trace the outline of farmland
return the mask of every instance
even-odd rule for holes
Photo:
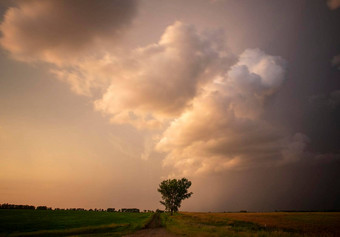
[[[0,236],[54,236],[77,235],[83,234],[90,235],[88,234],[101,236],[108,233],[112,236],[121,236],[132,232],[143,227],[152,217],[152,213],[131,213],[109,212],[80,211],[62,210],[56,211],[46,210],[0,210]]]
[[[340,213],[338,212],[285,212],[263,213],[191,213],[183,212],[172,216],[165,214],[162,215],[163,225],[170,231],[179,235],[192,236],[288,236],[340,236]]]
[[[48,210],[9,210],[4,209],[0,211],[0,236],[125,236],[123,235],[136,236],[132,234],[137,231],[137,236],[149,236],[148,233],[153,233],[153,236],[174,236],[175,233],[179,236],[252,236],[274,236],[289,237],[312,236],[323,236],[327,237],[336,236],[340,236],[340,212],[281,212],[259,213],[206,213],[184,212],[176,213],[172,216],[167,213],[156,214],[150,213],[131,213],[96,211]],[[145,226],[150,229],[144,229]]]

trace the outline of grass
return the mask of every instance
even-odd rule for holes
[[[151,219],[152,213],[129,213],[107,212],[72,211],[66,211],[62,210],[58,211],[42,210],[0,210],[0,236],[60,236],[84,234],[91,235],[99,235],[122,236],[120,235],[131,233],[145,226],[146,223]]]
[[[316,212],[308,213],[304,212],[302,213],[178,213],[172,216],[164,212],[161,217],[163,225],[170,231],[174,233],[186,236],[273,236],[291,237],[308,236],[340,236],[340,213],[326,213]]]
[[[160,215],[162,224],[170,231],[177,234],[185,236],[242,236],[247,237],[251,236],[258,237],[277,236],[284,237],[319,236],[329,237],[334,236],[340,236],[340,213],[333,212],[325,213],[318,212],[286,213],[282,212],[270,213],[191,213],[183,212],[170,216],[167,212]],[[112,236],[120,236],[131,233],[145,226],[152,219],[152,213],[127,213],[105,212],[73,211],[23,210],[0,210],[0,236]]]

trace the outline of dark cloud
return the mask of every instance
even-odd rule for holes
[[[17,59],[29,61],[34,60],[43,60],[49,62],[60,64],[65,63],[70,59],[78,58],[89,52],[92,52],[107,41],[119,37],[125,27],[129,25],[136,13],[136,0],[103,0],[99,1],[85,0],[22,0],[17,2],[16,6],[8,9],[0,27],[2,34],[1,43],[3,47],[12,53]]]
[[[338,8],[339,6],[340,8],[340,0],[328,0],[327,3],[328,7],[332,10],[334,10]]]
[[[99,99],[94,99],[96,109],[110,116],[112,122],[118,124],[129,124],[139,128],[160,128],[165,130],[142,131],[146,137],[144,159],[151,154],[162,160],[163,156],[153,149],[164,152],[166,168],[193,177],[199,203],[191,210],[198,210],[210,198],[216,210],[263,209],[325,209],[339,206],[339,190],[331,187],[338,187],[340,125],[339,62],[339,36],[339,10],[331,11],[327,8],[325,0],[309,1],[289,1],[243,0],[217,1],[210,5],[207,0],[197,1],[141,1],[149,9],[144,9],[145,19],[140,18],[134,38],[138,45],[146,45],[121,56],[113,49],[136,15],[136,1],[21,0],[7,10],[1,25],[1,43],[15,58],[26,61],[39,60],[56,64],[58,68],[52,71],[62,80],[66,81],[77,94],[91,95],[93,89],[100,88]],[[202,33],[199,29],[209,26],[220,26],[229,34],[233,51],[243,52],[235,64],[231,66],[236,60],[227,48],[225,37],[219,32]],[[117,138],[112,137],[113,149],[124,151],[131,149]],[[178,22],[168,27],[158,42],[148,35],[159,36],[162,28],[178,18],[190,24]],[[330,9],[338,8],[338,0],[328,1]],[[125,155],[138,156],[130,151]],[[201,176],[205,172],[210,175]]]
[[[340,90],[336,90],[326,94],[321,94],[310,96],[308,100],[308,105],[304,108],[305,112],[305,126],[308,130],[308,134],[312,137],[310,146],[311,145],[309,149],[315,152],[328,153],[332,153],[339,154],[340,152],[339,145],[338,141],[340,140],[340,126],[339,122],[340,118]]]
[[[308,141],[306,136],[298,133],[292,136],[285,128],[278,126],[273,126],[270,122],[263,119],[264,102],[279,89],[285,77],[285,61],[280,57],[268,55],[258,49],[249,49],[240,55],[238,62],[222,77],[203,87],[203,92],[194,99],[192,107],[184,112],[170,124],[163,134],[161,139],[157,145],[157,149],[168,153],[164,164],[174,166],[185,175],[218,172],[233,169],[238,169],[280,165],[298,161],[301,157]]]
[[[311,164],[309,160],[303,160],[299,162],[285,166],[266,168],[261,168],[239,171],[232,170],[216,175],[192,178],[193,184],[192,190],[195,195],[191,201],[184,203],[183,210],[206,211],[238,211],[242,210],[255,211],[296,210],[340,210],[340,190],[337,188],[340,184],[340,177],[339,172],[340,164],[340,160],[330,163],[315,163]]]
[[[337,66],[340,71],[340,55],[336,55],[338,56],[334,56],[332,60],[332,65],[336,66],[336,68]]]

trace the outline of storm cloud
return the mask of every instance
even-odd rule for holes
[[[157,146],[158,151],[169,152],[163,164],[175,166],[185,174],[214,172],[229,169],[239,169],[266,166],[272,166],[294,162],[298,160],[309,139],[303,134],[291,134],[284,128],[273,124],[263,119],[264,102],[279,89],[285,78],[285,63],[282,58],[268,55],[258,49],[249,49],[240,55],[238,62],[234,65],[230,69],[223,77],[213,81],[204,88],[204,92],[194,100],[193,106],[172,122],[166,130]]]
[[[218,1],[196,0],[139,0],[2,0],[0,4],[1,21],[0,28],[0,109],[1,202],[41,204],[57,207],[83,206],[89,208],[125,207],[132,206],[144,209],[160,208],[157,186],[162,178],[185,176],[192,181],[193,198],[184,203],[183,211],[259,211],[281,209],[309,210],[340,209],[339,187],[340,93],[339,25],[340,19],[339,0],[292,1],[269,0]]]
[[[328,0],[327,3],[328,7],[332,10],[334,10],[338,8],[339,6],[340,8],[340,0]]]
[[[130,24],[136,14],[136,0],[105,0],[101,1],[81,0],[47,0],[43,1],[35,0],[21,0],[16,2],[16,5],[8,9],[1,24],[0,29],[2,33],[2,37],[0,43],[6,49],[17,59],[25,61],[34,61],[39,60],[57,64],[68,64],[73,61],[91,54],[96,53],[101,50],[106,46],[105,50],[111,44],[121,35],[124,28]]]
[[[334,56],[332,60],[332,65],[335,66],[340,70],[340,55],[336,55],[338,56]]]
[[[165,157],[163,164],[173,167],[182,174],[197,174],[222,171],[230,169],[247,169],[257,167],[272,167],[296,162],[306,155],[305,151],[310,139],[304,134],[298,131],[294,131],[266,117],[266,104],[272,100],[285,82],[286,74],[286,62],[282,57],[270,55],[258,48],[245,50],[237,57],[229,50],[224,31],[218,30],[198,30],[195,25],[177,21],[166,27],[159,40],[121,53],[118,49],[123,43],[119,41],[123,34],[131,25],[137,13],[137,1],[106,1],[50,0],[44,1],[30,0],[18,1],[16,5],[8,9],[0,28],[3,35],[0,41],[1,45],[16,59],[29,62],[43,61],[53,65],[50,70],[57,78],[68,83],[75,93],[90,96],[96,110],[109,117],[113,124],[126,124],[143,131],[153,131],[152,139],[146,138],[148,145],[142,157],[155,151],[164,153]],[[332,62],[337,66],[337,57]]]

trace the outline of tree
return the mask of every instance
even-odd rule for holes
[[[177,212],[181,205],[182,200],[189,198],[193,194],[192,192],[188,193],[188,190],[191,185],[191,182],[185,178],[181,178],[183,179],[170,179],[162,181],[160,185],[159,186],[158,190],[162,195],[162,199],[164,200],[159,202],[164,205],[166,209],[166,210],[171,212],[171,216],[174,212]]]

